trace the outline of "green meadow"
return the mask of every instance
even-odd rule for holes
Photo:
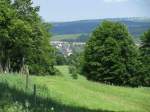
[[[60,70],[61,71],[61,75],[55,76],[29,76],[28,90],[27,88],[26,90],[26,79],[24,75],[14,74],[1,74],[0,77],[0,85],[1,83],[0,91],[0,95],[1,105],[3,105],[9,103],[18,102],[24,105],[25,101],[27,100],[30,104],[29,108],[35,110],[37,111],[35,112],[48,112],[48,109],[54,108],[53,109],[49,111],[60,112],[150,112],[150,88],[138,87],[140,88],[118,87],[120,86],[107,85],[89,81],[84,78],[85,77],[79,75],[79,77],[77,80],[73,79],[72,78],[68,71],[68,66],[57,66],[56,68]],[[33,87],[34,83],[36,86],[36,99],[34,98],[33,93]],[[7,98],[9,102],[7,102],[6,98],[3,97],[7,94],[3,94],[5,93],[10,94]],[[4,102],[6,103],[1,103]]]
[[[65,34],[63,35],[56,35],[52,36],[52,39],[50,40],[57,41],[58,41],[70,39],[75,39],[79,38],[82,34]]]

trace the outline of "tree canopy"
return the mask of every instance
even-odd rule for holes
[[[91,38],[90,39],[87,43],[85,48],[83,72],[86,77],[91,80],[102,82],[119,85],[128,85],[135,86],[137,81],[138,65],[139,65],[138,56],[139,55],[137,50],[138,50],[132,39],[132,38],[128,31],[126,26],[123,24],[116,22],[104,21],[100,26],[96,28],[96,29],[92,34]]]
[[[150,28],[148,31],[143,34],[143,36],[141,36],[141,42],[142,40],[140,48],[141,57],[140,58],[143,66],[142,66],[140,70],[141,70],[141,74],[142,74],[144,78],[142,78],[143,85],[146,86],[150,86]]]
[[[12,3],[11,0],[1,0],[0,3],[0,55],[1,53],[0,59],[0,63],[4,71],[7,67],[9,71],[18,72],[24,64],[29,66],[29,72],[32,74],[40,75],[44,74],[45,75],[50,74],[54,74],[53,61],[53,49],[49,42],[50,42],[50,36],[51,36],[48,31],[49,29],[49,24],[44,23],[38,14],[39,8],[40,7],[34,7],[31,0],[14,0]]]

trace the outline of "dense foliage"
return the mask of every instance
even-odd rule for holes
[[[55,65],[66,65],[67,64],[67,60],[65,56],[60,50],[56,49],[55,50]]]
[[[101,26],[98,27],[93,33],[91,38],[87,43],[86,47],[85,48],[84,61],[83,72],[88,79],[97,81],[119,85],[137,86],[138,84],[139,77],[138,72],[139,65],[138,56],[138,50],[133,41],[131,36],[128,32],[126,26],[117,22],[104,21]]]
[[[140,60],[141,58],[142,66],[140,70],[141,72],[141,75],[142,73],[144,78],[141,79],[142,83],[143,81],[143,85],[148,86],[150,86],[150,30],[148,30],[148,31],[144,33],[144,34],[141,38],[142,42],[140,48],[141,56]]]
[[[49,45],[49,41],[50,35],[48,31],[49,31],[49,25],[43,22],[42,21],[38,14],[39,7],[33,7],[32,1],[30,0],[14,0],[13,3],[9,0],[1,0],[0,3],[0,55],[0,64],[5,72],[6,70],[10,71],[17,72],[25,65],[28,65],[29,69],[29,72],[32,74],[42,75],[43,74],[47,75],[50,74],[54,74],[53,61],[53,55],[52,57],[53,50],[51,46]]]

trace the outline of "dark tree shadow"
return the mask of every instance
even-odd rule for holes
[[[92,110],[80,107],[74,107],[61,104],[52,100],[53,99],[46,98],[36,97],[36,103],[35,105],[35,100],[34,96],[30,94],[26,94],[25,92],[21,91],[18,90],[14,88],[10,88],[7,84],[1,83],[0,84],[0,106],[3,106],[8,103],[15,102],[17,101],[18,102],[24,106],[25,108],[25,102],[28,101],[30,105],[29,108],[29,110],[32,110],[34,112],[49,112],[49,111],[52,107],[54,108],[54,112],[113,112],[115,111],[101,110]]]

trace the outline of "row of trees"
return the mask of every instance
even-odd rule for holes
[[[55,71],[53,67],[54,58],[53,55],[53,49],[50,45],[49,43],[50,37],[49,31],[50,25],[46,23],[43,22],[38,14],[39,8],[40,7],[33,7],[32,1],[30,0],[0,0],[0,65],[2,69],[6,71],[19,72],[24,65],[28,65],[29,71],[31,74],[42,75],[55,74]]]
[[[132,36],[130,35],[126,26],[120,23],[116,22],[104,21],[93,33],[90,39],[87,43],[85,48],[83,65],[82,69],[82,73],[90,80],[111,84],[127,86],[150,86],[150,34],[150,30],[143,35],[142,38],[142,42],[140,46],[135,45],[135,44],[132,39]]]

